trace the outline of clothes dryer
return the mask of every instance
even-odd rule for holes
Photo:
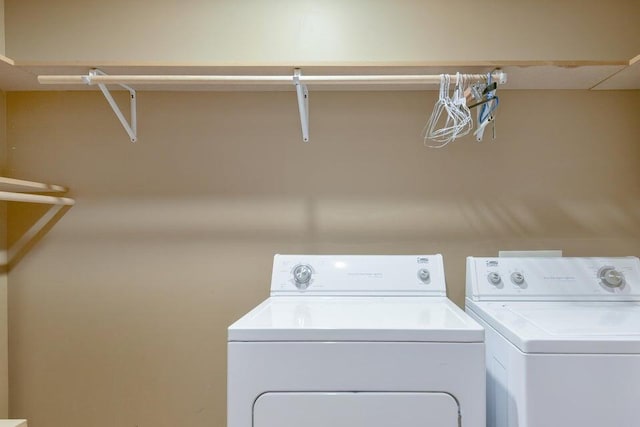
[[[442,257],[438,255],[394,256],[343,256],[275,255],[270,297],[228,328],[228,427],[425,427],[483,427],[485,422],[484,330],[447,298]]]

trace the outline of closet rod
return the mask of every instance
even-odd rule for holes
[[[56,205],[63,205],[70,206],[75,204],[75,200],[70,198],[50,196],[30,194],[9,192],[0,191],[0,201],[22,202],[33,203],[47,204]]]
[[[260,75],[253,76],[245,75],[40,75],[37,80],[42,84],[144,84],[174,84],[195,85],[199,84],[240,85],[246,84],[251,85],[293,85],[295,76],[283,75],[278,76]],[[436,85],[440,84],[440,75],[303,75],[299,75],[299,83],[312,85],[367,84],[397,85],[408,84],[415,84]],[[492,77],[500,84],[504,84],[506,80],[506,74],[500,70],[492,72]],[[487,80],[487,74],[464,74],[469,80]],[[455,82],[456,75],[451,75],[451,80]]]
[[[0,192],[4,187],[4,190],[8,190],[14,192],[67,192],[66,188],[62,186],[42,183],[17,179],[0,176]]]

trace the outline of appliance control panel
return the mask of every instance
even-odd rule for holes
[[[434,255],[275,255],[272,274],[271,295],[359,295],[404,296],[446,296],[446,288],[442,255]]]
[[[546,258],[489,258],[467,257],[467,296],[475,300],[510,300],[514,299],[551,300],[640,300],[640,260],[635,257],[607,258],[566,258],[562,257]]]

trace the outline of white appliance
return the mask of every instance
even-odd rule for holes
[[[468,257],[466,311],[486,328],[487,373],[487,426],[494,427],[640,427],[640,262],[637,258],[482,258]]]
[[[484,330],[447,298],[442,257],[438,255],[418,256],[343,256],[275,255],[270,297],[231,326],[228,331],[228,427],[483,427],[485,423],[485,393]]]

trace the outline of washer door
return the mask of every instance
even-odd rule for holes
[[[342,392],[330,393],[324,392],[267,392],[256,398],[253,411],[253,427],[366,427],[423,427],[427,426],[450,427],[458,427],[459,408],[456,400],[450,394],[434,392]]]

